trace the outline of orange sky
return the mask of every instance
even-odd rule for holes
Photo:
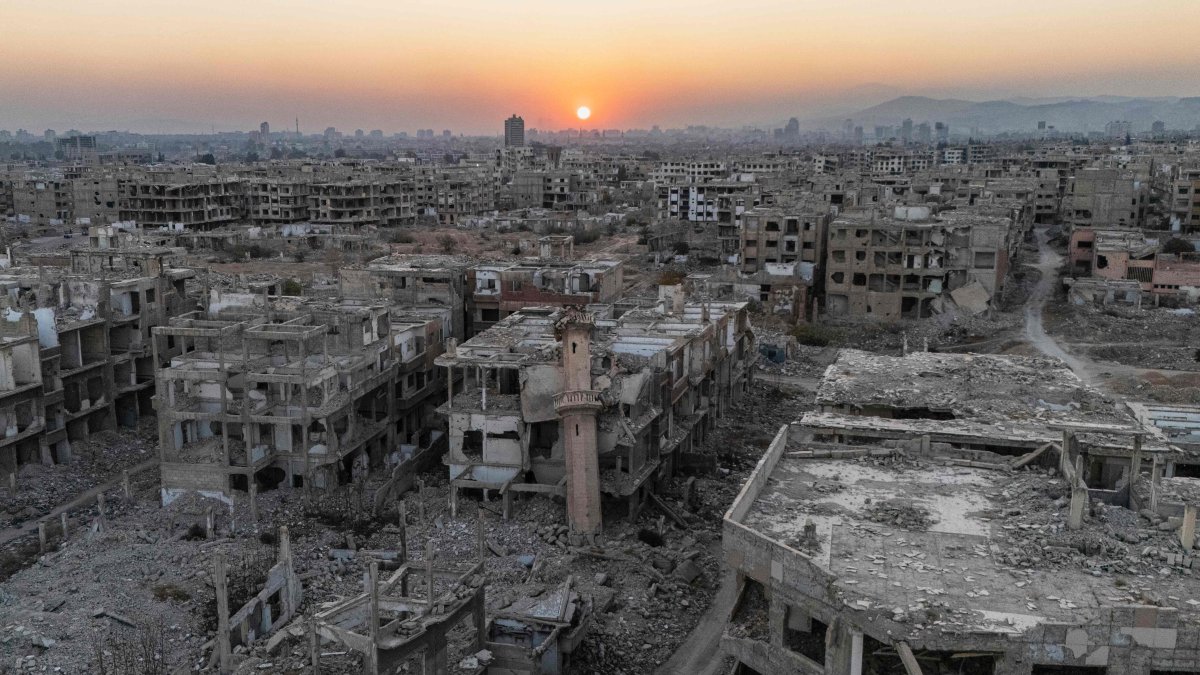
[[[239,0],[64,0],[5,0],[1,13],[8,28],[0,45],[0,128],[121,128],[161,130],[253,128],[263,118],[282,128],[299,115],[303,128],[413,130],[419,127],[499,133],[500,120],[516,111],[531,126],[558,128],[576,124],[572,111],[586,103],[594,112],[588,126],[602,128],[697,123],[772,124],[790,116],[849,110],[901,94],[921,93],[983,98],[1002,95],[1200,95],[1200,0],[1011,0],[984,2],[973,0],[720,0]]]

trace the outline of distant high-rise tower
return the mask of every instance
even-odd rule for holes
[[[515,115],[504,121],[504,145],[507,147],[520,147],[525,145],[525,139],[524,122],[523,118]]]
[[[789,119],[784,128],[783,135],[787,138],[795,139],[799,137],[799,124],[798,119],[793,117]]]
[[[268,122],[265,121],[260,124],[260,135],[263,141],[267,141],[270,133],[270,126]]]

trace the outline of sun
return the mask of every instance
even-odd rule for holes
[[[576,110],[577,117],[581,120],[587,120],[591,115],[591,111],[589,107],[585,106],[581,106]]]

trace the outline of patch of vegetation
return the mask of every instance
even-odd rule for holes
[[[293,279],[287,279],[282,283],[281,290],[281,294],[285,296],[301,296],[303,293],[303,288],[301,283]]]
[[[660,275],[658,281],[658,285],[677,285],[683,282],[686,276],[682,271],[674,270],[665,270]]]
[[[799,344],[807,346],[820,347],[825,347],[833,342],[834,336],[827,330],[819,326],[812,324],[800,324],[793,329],[790,334],[796,339]]]
[[[174,601],[182,603],[190,600],[191,596],[186,590],[174,584],[167,583],[157,585],[152,588],[152,593],[157,600],[162,601]]]
[[[1172,254],[1191,253],[1195,252],[1195,246],[1188,240],[1176,237],[1169,240],[1163,245],[1162,250],[1165,253]]]

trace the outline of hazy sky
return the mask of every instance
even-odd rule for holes
[[[1,0],[0,13],[5,27],[0,52],[0,128],[166,131],[247,130],[268,119],[274,128],[289,127],[298,116],[302,130],[381,128],[388,132],[429,127],[500,134],[502,119],[516,111],[532,127],[559,128],[575,124],[574,108],[587,104],[594,111],[588,127],[622,128],[693,123],[776,124],[792,115],[838,114],[903,94],[951,95],[981,100],[998,96],[1117,95],[1200,95],[1199,0],[525,0]]]

